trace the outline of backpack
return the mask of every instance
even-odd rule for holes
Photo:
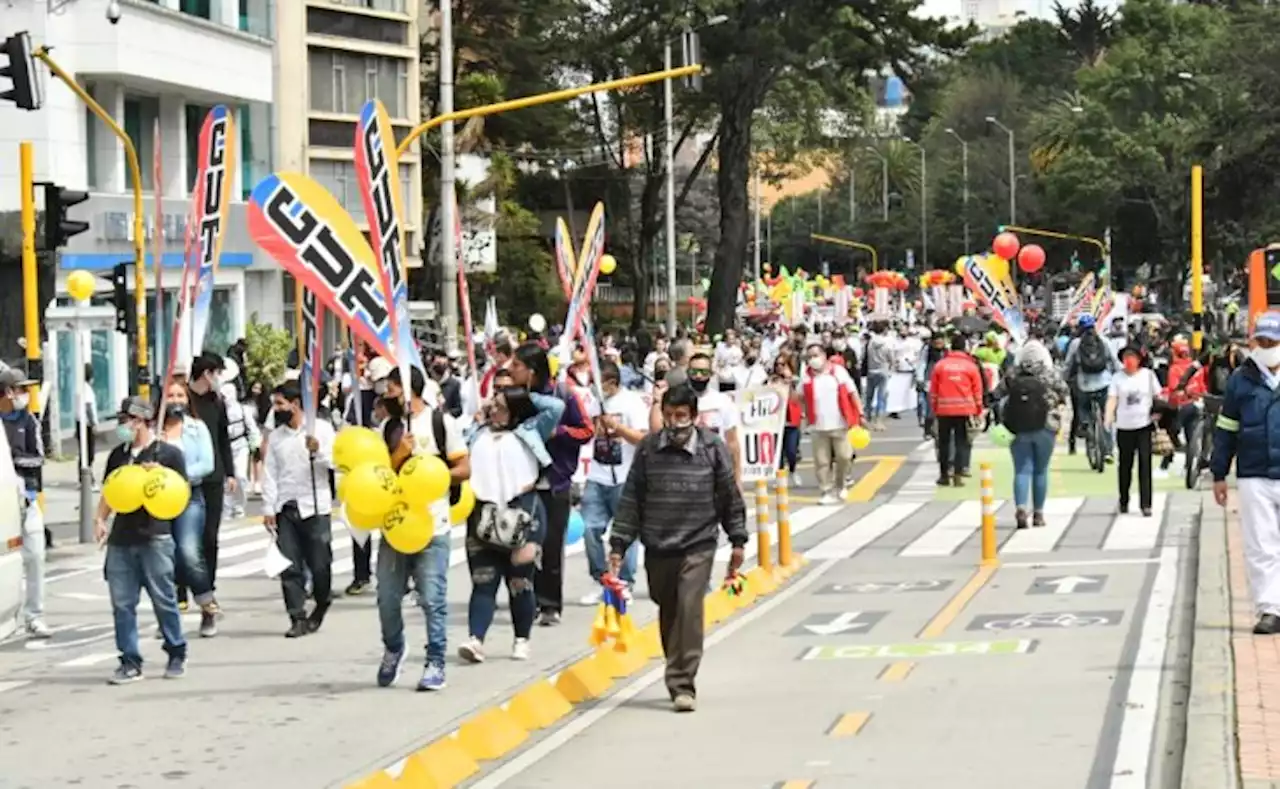
[[[1042,379],[1034,375],[1016,375],[1006,380],[1006,389],[1008,397],[1002,412],[1004,426],[1015,434],[1019,434],[1044,429],[1047,425],[1050,409],[1048,387]]]
[[[1102,339],[1096,332],[1088,331],[1081,339],[1077,352],[1077,360],[1079,368],[1087,374],[1096,374],[1106,371],[1109,366],[1109,351]]]
[[[438,408],[432,410],[432,430],[439,457],[452,469],[453,464],[449,459],[446,452],[447,442],[444,414]],[[450,486],[449,500],[451,505],[457,504],[461,495],[461,483],[455,483]]]

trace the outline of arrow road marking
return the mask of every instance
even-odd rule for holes
[[[805,625],[806,629],[815,634],[825,636],[834,635],[867,627],[867,622],[858,621],[862,612],[847,612],[836,616],[827,624]]]
[[[1075,575],[1072,575],[1059,578],[1045,580],[1046,585],[1053,587],[1055,594],[1071,594],[1081,587],[1100,583],[1100,579],[1094,577]]]

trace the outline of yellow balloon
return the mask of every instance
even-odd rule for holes
[[[963,277],[966,265],[966,258],[962,256],[961,258],[957,259],[954,268],[956,275],[960,277]]]
[[[358,466],[367,464],[390,466],[390,454],[382,437],[377,431],[367,427],[349,426],[340,431],[335,438],[333,449],[334,468],[345,475]]]
[[[345,503],[354,503],[361,512],[378,517],[384,516],[390,511],[401,494],[396,474],[388,465],[365,463],[352,469],[344,484]]]
[[[183,513],[190,499],[190,485],[182,476],[172,469],[165,467],[157,467],[148,472],[142,488],[143,505],[151,516],[159,520],[173,520]]]
[[[401,468],[398,477],[403,499],[415,507],[421,508],[447,495],[450,487],[450,471],[446,463],[436,455],[415,455],[407,460]]]
[[[459,502],[451,505],[449,511],[451,525],[462,525],[466,523],[476,503],[475,495],[468,482],[464,481],[460,488]]]
[[[1010,262],[992,253],[986,257],[984,267],[997,282],[1003,282],[1009,279],[1010,266]]]
[[[143,507],[143,487],[148,475],[147,471],[138,465],[125,465],[115,470],[105,479],[102,490],[103,496],[110,508],[117,513],[131,513]]]
[[[602,256],[600,263],[599,273],[603,275],[610,275],[616,270],[617,264],[616,258],[608,253]]]
[[[861,450],[867,447],[871,440],[870,433],[864,428],[860,426],[851,427],[847,434],[847,439],[850,446],[855,450]]]
[[[380,514],[371,514],[358,509],[354,509],[349,505],[344,505],[344,513],[346,521],[350,526],[366,531],[369,531],[381,527],[386,513]]]
[[[433,535],[432,520],[424,508],[411,505],[402,499],[395,502],[385,516],[382,524],[384,540],[400,554],[416,554],[423,550],[431,540]]]
[[[96,288],[96,281],[93,275],[87,271],[80,269],[71,272],[67,279],[67,289],[70,296],[76,301],[86,301],[92,296]]]
[[[552,378],[554,378],[558,375],[559,365],[559,358],[555,355],[548,355],[547,359],[550,373]]]

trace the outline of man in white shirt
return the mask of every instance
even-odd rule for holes
[[[735,478],[741,482],[741,460],[738,435],[739,413],[734,396],[709,386],[712,375],[712,358],[704,353],[696,353],[690,360],[688,372],[688,382],[699,396],[697,422],[699,426],[715,430],[725,442],[734,464]],[[660,398],[655,398],[655,407],[659,407]]]
[[[584,540],[590,574],[597,586],[581,600],[583,605],[596,605],[601,599],[600,579],[608,570],[604,536],[615,514],[635,453],[635,447],[646,434],[648,426],[648,408],[639,393],[622,388],[619,368],[612,361],[601,364],[601,389],[605,398],[598,417],[595,437],[590,445],[592,452],[581,504],[581,512],[585,526]],[[634,583],[638,548],[634,543],[625,554],[619,578],[630,586]]]
[[[822,346],[814,342],[806,349],[807,365],[802,381],[803,395],[821,495],[819,505],[838,504],[837,490],[842,495],[852,459],[852,450],[847,440],[847,430],[858,422],[860,405],[856,388],[851,377],[844,367],[829,361]],[[833,459],[835,467],[834,480],[831,474]]]
[[[282,592],[291,623],[285,637],[296,638],[318,631],[331,603],[331,498],[328,478],[335,435],[331,423],[316,419],[314,436],[305,434],[300,387],[292,380],[277,387],[272,396],[274,424],[267,450],[262,499],[265,526],[275,537],[277,548],[292,563],[281,575]],[[307,595],[305,585],[307,571],[310,575],[315,605],[309,615],[306,611]]]
[[[470,460],[459,422],[450,415],[430,406],[423,396],[428,382],[422,370],[415,367],[410,370],[409,430],[414,454],[439,456],[450,467],[451,497],[432,504],[433,536],[424,551],[414,555],[400,554],[385,541],[379,544],[376,568],[378,606],[384,653],[378,672],[378,685],[385,687],[395,682],[406,655],[403,620],[401,610],[411,576],[426,621],[427,649],[423,675],[417,686],[420,691],[437,691],[446,688],[445,659],[447,651],[447,580],[451,550],[451,526],[448,509],[450,503],[456,502],[458,485],[471,477]],[[391,418],[404,418],[404,388],[398,374],[385,379],[385,393],[380,404]]]

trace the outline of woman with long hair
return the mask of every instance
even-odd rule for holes
[[[785,422],[780,457],[781,468],[788,470],[791,486],[799,486],[803,484],[796,469],[799,457],[802,423],[802,400],[793,357],[788,351],[781,351],[774,362],[769,384],[786,386],[788,393]]]
[[[207,426],[191,410],[186,386],[179,382],[171,382],[166,395],[158,439],[182,449],[191,490],[188,506],[173,522],[172,527],[175,549],[175,575],[177,582],[177,600],[181,609],[186,610],[188,587],[193,593],[202,613],[200,631],[202,637],[214,637],[217,633],[216,621],[218,610],[202,548],[206,514],[206,505],[201,486],[204,477],[214,470],[213,441]]]
[[[1143,516],[1151,517],[1153,505],[1152,464],[1154,423],[1153,412],[1162,388],[1152,369],[1142,366],[1142,351],[1134,346],[1128,346],[1120,353],[1124,371],[1112,377],[1105,412],[1105,424],[1108,429],[1114,428],[1119,456],[1117,466],[1118,475],[1119,513],[1128,513],[1134,461],[1138,464],[1140,505]]]
[[[542,400],[543,411],[531,393],[516,386],[497,391],[487,409],[487,422],[478,425],[470,440],[471,462],[488,473],[475,476],[470,482],[477,502],[468,520],[465,546],[472,583],[468,614],[469,638],[458,648],[459,657],[472,664],[485,660],[484,642],[494,615],[499,584],[506,583],[514,632],[512,659],[528,660],[529,640],[537,606],[534,589],[536,570],[547,532],[546,512],[537,487],[545,469],[552,461],[543,442],[558,422],[562,405],[551,397]],[[495,525],[520,523],[500,540]]]

